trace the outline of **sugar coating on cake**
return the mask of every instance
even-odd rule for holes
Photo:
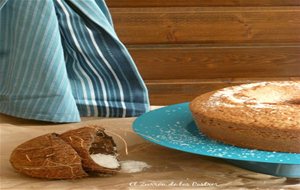
[[[225,106],[232,106],[247,105],[254,108],[273,108],[280,103],[284,103],[287,99],[291,99],[291,97],[295,98],[300,98],[299,90],[300,90],[300,82],[288,82],[266,82],[247,84],[231,87],[225,88],[217,92],[211,96],[208,102],[208,106],[216,106],[220,105]],[[290,88],[296,89],[292,91],[289,91]],[[228,101],[223,101],[225,99]]]
[[[265,144],[265,150],[294,152],[300,151],[300,81],[284,81],[280,82],[262,82],[229,87],[213,92],[202,95],[193,100],[190,105],[191,110],[198,127],[208,134],[207,135],[224,142],[245,147],[264,149],[264,145],[261,146],[257,144]],[[299,146],[288,148],[284,148],[287,146]],[[248,137],[248,142],[238,142],[241,141],[246,141]],[[214,130],[220,130],[216,133]],[[231,140],[228,136],[232,136]],[[250,142],[256,140],[257,142]]]

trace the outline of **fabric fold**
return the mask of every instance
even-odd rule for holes
[[[24,118],[56,122],[80,122],[80,116],[91,116],[120,117],[137,116],[149,110],[148,94],[144,83],[136,67],[127,50],[118,38],[113,28],[111,17],[104,1],[98,1],[88,0],[84,1],[70,0],[21,1],[15,0],[8,0],[0,12],[1,27],[0,64],[0,112],[11,115]]]

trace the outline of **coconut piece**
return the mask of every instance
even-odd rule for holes
[[[77,152],[67,143],[60,138],[58,134],[52,133],[37,137],[26,142],[18,146],[12,153],[10,159],[12,166],[19,172],[30,176],[39,178],[56,179],[70,179],[81,178],[89,175],[82,169],[81,159]]]
[[[82,159],[82,163],[84,170],[90,173],[105,174],[113,174],[120,170],[120,165],[116,166],[115,168],[109,167],[105,164],[94,160],[96,156],[94,155],[100,154],[116,156],[117,154],[116,149],[116,145],[111,137],[104,132],[104,128],[97,126],[90,126],[68,131],[60,135],[61,138],[72,146],[76,151]],[[111,163],[114,164],[116,160],[110,159]],[[90,156],[93,155],[94,159]]]
[[[99,154],[92,154],[90,155],[91,157],[97,164],[107,168],[111,168],[114,169],[120,167],[120,164],[116,157],[116,155],[110,155],[98,153]]]

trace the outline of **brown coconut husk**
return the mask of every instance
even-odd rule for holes
[[[10,162],[17,172],[33,177],[51,179],[75,179],[85,177],[91,174],[110,175],[114,174],[121,168],[107,168],[97,164],[90,156],[92,154],[96,154],[100,153],[115,156],[117,155],[116,146],[112,138],[105,133],[103,128],[98,126],[90,126],[68,131],[60,135],[55,133],[47,134],[40,136],[23,143],[13,150],[10,158]]]
[[[102,174],[109,175],[114,174],[120,170],[120,167],[116,168],[107,168],[97,164],[90,156],[92,154],[98,154],[98,153],[110,155],[117,155],[116,149],[116,145],[111,137],[104,132],[104,128],[97,126],[90,126],[81,128],[65,132],[59,136],[68,143],[74,148],[81,158],[83,167],[86,172],[95,174]]]
[[[58,134],[52,133],[37,137],[22,144],[17,147],[11,154],[10,161],[13,167],[19,172],[27,175],[32,177],[52,179],[72,179],[81,178],[89,175],[82,169],[81,159],[77,152],[67,143],[60,138]]]

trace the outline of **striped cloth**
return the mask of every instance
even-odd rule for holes
[[[82,116],[124,117],[137,116],[149,110],[148,92],[134,63],[127,50],[118,38],[114,30],[111,17],[104,1],[98,0],[0,0],[0,24],[1,28],[0,39],[0,112],[18,117],[55,122],[78,122]]]

